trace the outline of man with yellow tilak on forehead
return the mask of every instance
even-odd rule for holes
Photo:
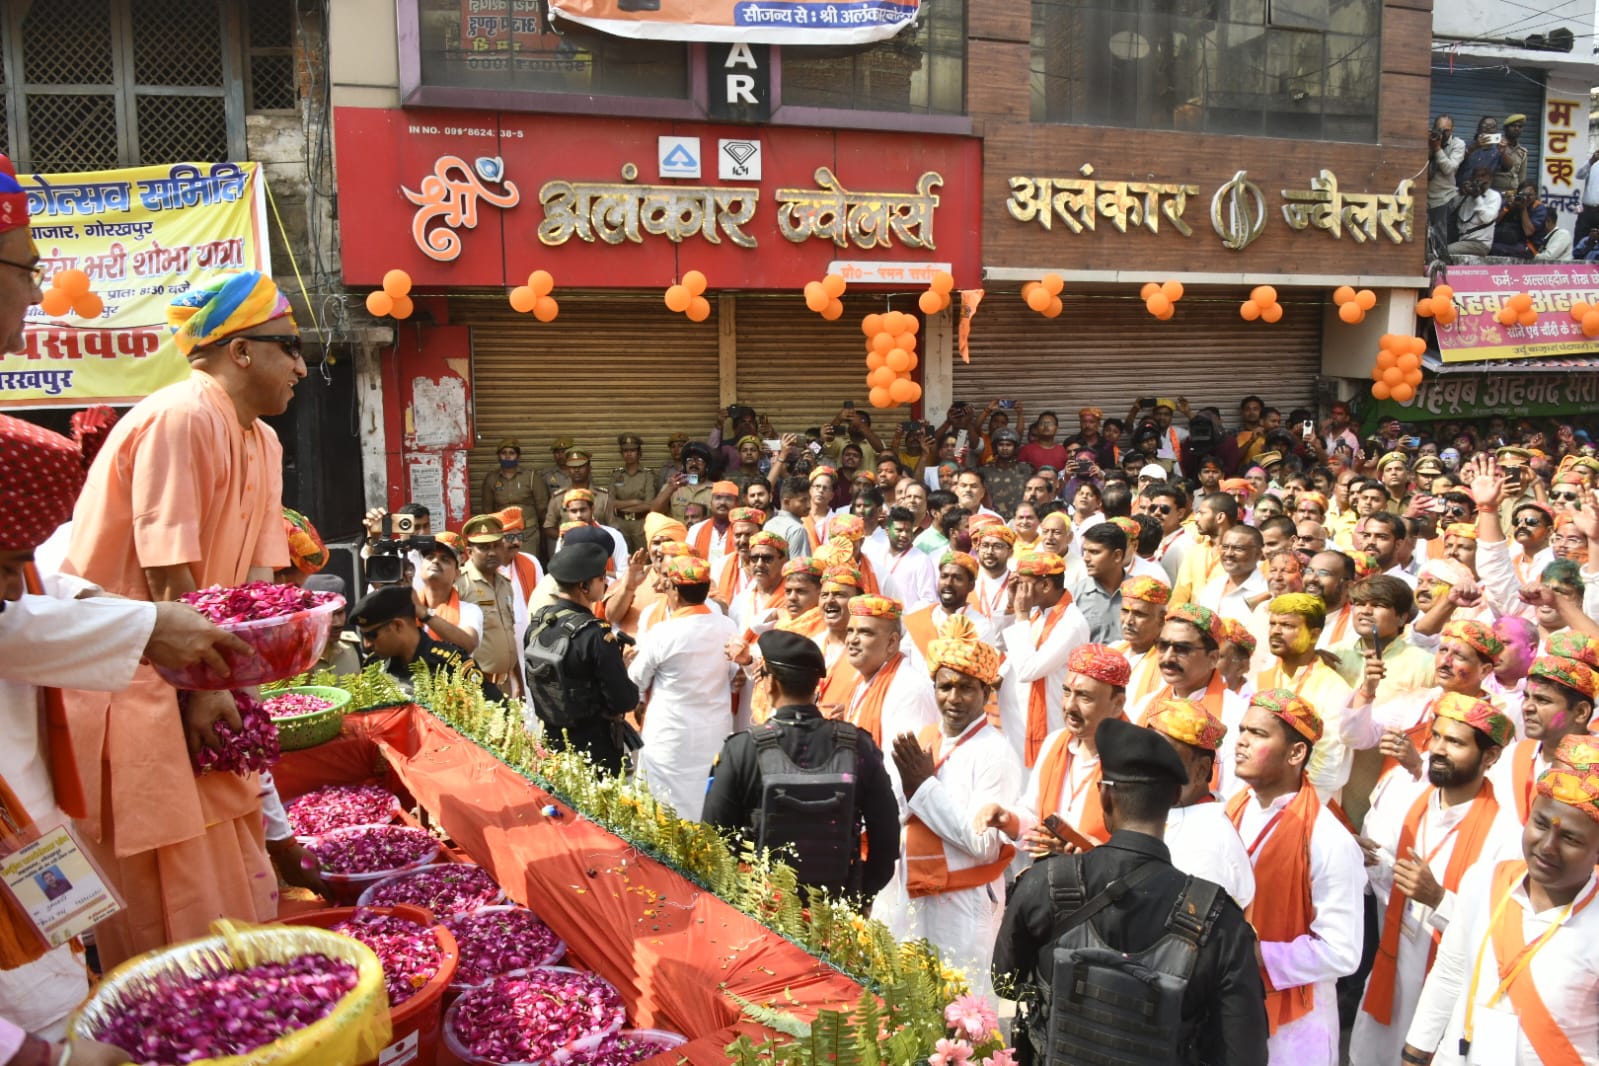
[[[193,369],[188,379],[159,390],[131,409],[114,428],[92,466],[78,506],[64,569],[123,597],[161,602],[210,585],[236,586],[290,565],[282,520],[282,448],[264,418],[285,412],[306,369],[288,301],[263,273],[222,275],[182,294],[168,311],[177,347]],[[148,667],[140,667],[130,688],[116,696],[71,692],[65,699],[90,815],[80,823],[97,859],[121,890],[128,908],[95,929],[101,962],[107,966],[171,942],[204,935],[217,917],[267,922],[277,915],[276,880],[264,841],[259,775],[193,774],[188,752],[201,744],[216,745],[214,722],[238,718],[229,692],[194,692],[180,719],[176,692]]]
[[[1291,690],[1316,708],[1326,732],[1316,745],[1306,772],[1308,780],[1324,798],[1336,799],[1349,777],[1352,755],[1342,742],[1340,731],[1341,718],[1352,691],[1350,685],[1318,655],[1317,644],[1326,620],[1323,600],[1307,593],[1283,593],[1267,603],[1267,639],[1274,662],[1253,677],[1254,692],[1279,688]]]

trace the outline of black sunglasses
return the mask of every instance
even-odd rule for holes
[[[1176,642],[1164,640],[1157,640],[1157,648],[1161,653],[1173,652],[1181,656],[1185,656],[1201,650],[1201,645],[1184,642]]]
[[[293,358],[303,360],[304,356],[303,338],[298,334],[261,334],[257,335],[242,335],[242,339],[254,342],[272,343],[280,346],[286,354]]]
[[[1169,505],[1152,505],[1146,507],[1146,513],[1156,513],[1164,515],[1169,515],[1173,513],[1175,509]]]

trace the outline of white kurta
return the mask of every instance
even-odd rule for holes
[[[1253,609],[1248,601],[1257,599],[1268,592],[1265,577],[1257,570],[1253,570],[1242,584],[1230,587],[1231,580],[1225,572],[1219,572],[1202,588],[1195,591],[1194,601],[1220,616],[1247,624]]]
[[[885,755],[884,763],[898,796],[900,787],[898,769],[891,755],[894,738],[903,733],[917,735],[925,728],[939,723],[939,714],[931,681],[925,670],[916,670],[910,659],[901,662],[890,680],[883,700],[880,723],[880,738],[874,738]],[[845,718],[854,724],[858,724],[858,714],[871,679],[859,679],[849,695],[845,707]],[[902,802],[900,812],[903,820],[905,808]]]
[[[1484,944],[1481,978],[1476,988],[1475,1026],[1480,1034],[1488,1001],[1496,989],[1499,963],[1489,934],[1493,903],[1490,897],[1494,863],[1479,862],[1462,882],[1455,911],[1415,1011],[1406,1042],[1424,1051],[1436,1050],[1436,1066],[1541,1066],[1540,1060],[1518,1030],[1513,1060],[1487,1058],[1480,1040],[1470,1058],[1459,1055],[1458,1042],[1463,1033],[1466,1004],[1477,953]],[[1532,958],[1527,970],[1544,1005],[1588,1066],[1599,1064],[1599,1013],[1593,1006],[1599,999],[1599,906],[1590,905],[1573,914]],[[1564,907],[1535,913],[1523,883],[1512,888],[1508,909],[1521,911],[1524,941],[1530,945],[1558,919]],[[1593,877],[1577,895],[1579,902],[1599,888]]]
[[[1080,742],[1065,728],[1052,731],[1040,749],[1038,762],[1026,774],[1026,782],[1010,809],[1018,818],[1018,841],[1041,823],[1040,797],[1042,770],[1059,744],[1068,744],[1073,757],[1056,798],[1056,812],[1062,820],[1079,830],[1087,799],[1094,793],[1100,764],[1099,753],[1087,753]]]
[[[970,604],[965,604],[957,613],[967,618],[973,625],[979,640],[997,648],[1000,636],[989,620]],[[927,662],[922,652],[907,629],[901,642],[900,649],[915,665],[919,672],[928,673]],[[939,602],[932,606],[931,617],[936,633],[951,616]]]
[[[907,614],[937,602],[937,578],[938,564],[933,558],[912,546],[902,556],[886,551],[874,556],[872,560],[882,595],[900,601]]]
[[[1247,908],[1256,896],[1256,882],[1251,862],[1240,836],[1220,803],[1206,802],[1170,809],[1164,839],[1170,851],[1172,864],[1185,873],[1220,884],[1241,908]]]
[[[1075,648],[1089,642],[1090,628],[1087,619],[1075,604],[1067,605],[1046,640],[1043,635],[1048,611],[1036,607],[1030,619],[1017,618],[1003,630],[1000,640],[1005,655],[997,701],[1000,715],[1000,728],[1020,759],[1025,757],[1028,711],[1033,682],[1043,680],[1047,709],[1046,734],[1062,728],[1064,724],[1061,709],[1068,659]]]
[[[957,747],[958,739],[941,735],[935,759],[948,755],[936,776],[925,782],[909,800],[907,807],[944,841],[945,860],[951,871],[997,861],[1004,840],[997,829],[975,830],[976,813],[988,802],[1010,807],[1023,776],[1021,764],[1004,738],[981,718],[966,731],[972,735]],[[911,900],[906,889],[906,871],[902,862],[895,877],[878,895],[874,910],[898,939],[927,938],[952,966],[964,970],[974,993],[993,1001],[991,970],[993,949],[1003,914],[1005,898],[1004,877],[998,877],[987,885]]]
[[[1324,805],[1319,807],[1310,842],[1310,880],[1314,916],[1308,932],[1289,942],[1260,942],[1261,959],[1273,986],[1282,989],[1313,985],[1313,1007],[1307,1015],[1279,1029],[1269,1040],[1269,1061],[1286,1066],[1335,1066],[1339,1061],[1340,1026],[1336,990],[1337,979],[1355,972],[1359,965],[1364,937],[1363,895],[1366,880],[1361,849],[1338,819]],[[1280,797],[1264,808],[1251,796],[1245,805],[1238,833],[1257,861],[1262,847],[1276,827],[1267,828],[1274,816],[1293,800],[1298,793]],[[1273,871],[1256,868],[1256,884],[1271,884]]]
[[[1353,690],[1334,669],[1316,658],[1294,675],[1287,674],[1279,660],[1274,657],[1272,666],[1251,678],[1255,693],[1279,687],[1291,690],[1311,704],[1323,721],[1323,736],[1314,745],[1306,773],[1309,781],[1324,799],[1337,799],[1351,772],[1354,753],[1344,743],[1341,724]]]
[[[638,639],[637,653],[628,676],[649,699],[642,730],[644,746],[637,754],[637,774],[657,799],[671,804],[683,820],[700,820],[711,767],[733,725],[730,682],[737,667],[726,658],[724,647],[739,631],[728,617],[713,612],[666,619]]]
[[[992,577],[986,569],[979,568],[977,579],[970,600],[971,605],[999,629],[1008,624],[1009,600],[1009,586],[1014,574],[1008,568],[998,577]]]

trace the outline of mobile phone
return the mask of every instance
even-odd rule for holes
[[[902,431],[907,435],[911,435],[917,432],[919,425],[918,420],[906,420],[901,425]]]
[[[1315,433],[1315,426],[1313,420],[1304,420],[1302,423],[1302,435],[1304,439],[1308,440],[1314,437]]]
[[[843,401],[843,408],[847,410],[854,410],[855,406],[855,402],[852,399]]]
[[[1493,133],[1485,135],[1484,139],[1487,144],[1501,144],[1503,139],[1502,134],[1498,133]]]
[[[762,442],[769,453],[776,454],[781,450],[782,444],[780,439],[767,439]]]
[[[822,452],[822,447],[817,441],[811,441],[808,446],[808,450],[813,456],[818,455]]]
[[[1091,850],[1096,846],[1095,842],[1085,836],[1066,823],[1056,814],[1050,814],[1042,822],[1043,827],[1062,842],[1085,852]]]
[[[695,473],[689,473],[685,475],[688,485],[697,485],[700,480],[700,476]]]
[[[999,408],[1007,410],[1011,410],[1015,408],[1017,402],[1013,399],[1001,399],[998,404]]]
[[[1402,444],[1407,448],[1419,448],[1421,442],[1419,437],[1415,436],[1407,436],[1402,438]]]
[[[1384,651],[1384,641],[1379,632],[1374,629],[1373,636],[1373,649],[1376,658],[1381,661]]]

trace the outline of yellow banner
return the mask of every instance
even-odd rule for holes
[[[86,272],[105,307],[102,316],[90,322],[70,314],[53,319],[36,307],[29,310],[23,352],[0,355],[0,409],[33,406],[74,407],[97,403],[131,405],[155,390],[188,376],[189,366],[171,342],[165,311],[172,298],[218,270],[271,270],[264,210],[264,179],[257,163],[180,164],[55,175],[23,175],[18,180],[27,191],[31,229],[49,288],[54,272],[76,268]]]

